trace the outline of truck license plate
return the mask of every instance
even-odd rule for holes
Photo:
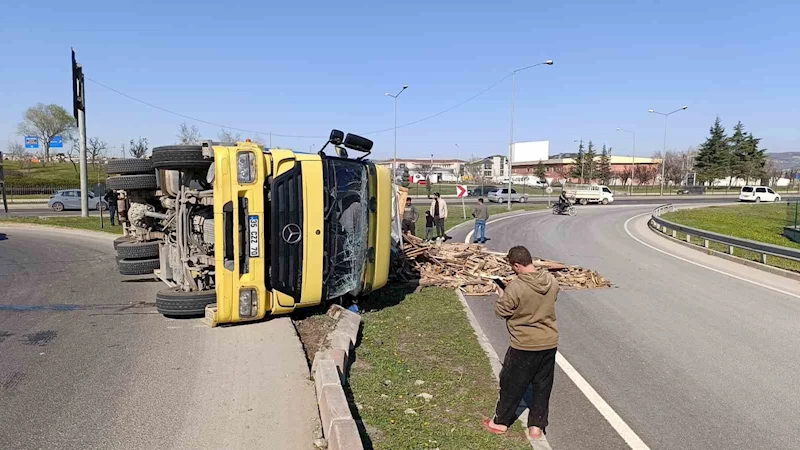
[[[249,232],[249,257],[259,257],[259,217],[255,215],[248,216]]]

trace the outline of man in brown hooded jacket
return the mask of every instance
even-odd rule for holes
[[[504,434],[516,418],[516,410],[530,384],[533,389],[533,400],[529,408],[527,435],[533,439],[540,438],[548,424],[549,402],[553,381],[558,335],[555,311],[555,303],[559,289],[557,281],[547,270],[539,270],[533,266],[531,255],[525,247],[517,246],[509,250],[507,258],[518,278],[508,284],[495,303],[495,313],[505,320],[510,336],[510,347],[506,353],[500,377],[500,393],[494,419],[484,419],[484,427],[494,434]]]

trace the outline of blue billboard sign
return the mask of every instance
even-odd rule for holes
[[[25,148],[28,149],[35,149],[39,147],[39,142],[38,137],[34,136],[25,136]]]
[[[63,140],[61,136],[54,136],[51,141],[50,146],[50,148],[63,148]]]

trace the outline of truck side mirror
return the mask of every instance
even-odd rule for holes
[[[330,134],[329,141],[332,144],[338,147],[338,146],[343,145],[342,144],[344,140],[344,134],[341,130],[333,129]]]
[[[352,134],[348,133],[344,140],[344,146],[350,149],[361,152],[366,153],[370,153],[374,143],[370,140],[357,135]]]

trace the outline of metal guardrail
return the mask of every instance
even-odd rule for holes
[[[671,230],[673,239],[679,231],[687,235],[687,242],[691,243],[692,238],[702,239],[705,248],[709,248],[709,242],[715,242],[728,246],[728,254],[733,255],[736,248],[760,254],[762,263],[767,265],[767,256],[773,256],[800,262],[800,250],[791,248],[754,241],[716,233],[679,224],[660,218],[661,214],[674,211],[674,207],[671,203],[654,208],[650,222],[650,226],[666,234]]]

